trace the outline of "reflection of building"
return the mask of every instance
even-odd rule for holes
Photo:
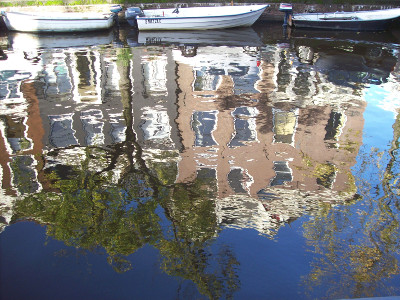
[[[13,200],[35,193],[48,186],[46,176],[50,171],[62,172],[81,167],[82,161],[90,157],[89,169],[95,173],[113,166],[110,184],[117,184],[125,169],[129,164],[123,155],[115,162],[111,161],[106,149],[112,148],[114,144],[138,142],[144,150],[142,156],[151,164],[164,164],[166,158],[176,165],[177,151],[179,140],[174,120],[176,113],[175,98],[174,65],[170,55],[159,52],[150,53],[137,49],[128,49],[128,53],[121,49],[82,46],[59,48],[46,47],[52,40],[44,37],[35,41],[38,48],[30,47],[28,53],[24,48],[24,43],[16,43],[18,35],[13,40],[18,47],[8,53],[7,61],[0,62],[1,77],[0,82],[0,148],[6,155],[1,156],[2,199],[12,199],[1,204],[0,215],[7,216],[4,222],[9,223],[12,212]],[[60,42],[75,43],[78,41],[60,36]],[[135,136],[130,135],[128,140],[128,126],[132,127]],[[143,60],[131,60],[132,51],[136,57],[143,57]],[[85,150],[85,145],[90,147],[90,155]],[[172,151],[172,154],[166,155],[161,151]],[[76,37],[80,43],[88,43]],[[167,161],[168,166],[176,168]],[[134,108],[128,108],[133,104]]]
[[[319,53],[310,53],[303,49],[309,56],[302,58],[290,48],[281,48],[275,45],[266,45],[262,48],[222,47],[198,47],[189,54],[179,48],[154,46],[122,49],[89,47],[50,49],[24,54],[21,50],[8,53],[10,63],[28,58],[31,69],[24,71],[21,64],[12,69],[1,68],[0,97],[0,150],[7,154],[0,157],[2,182],[1,196],[8,199],[40,191],[49,185],[44,175],[45,171],[79,167],[81,161],[91,155],[84,151],[84,146],[93,149],[90,170],[96,172],[106,169],[111,172],[109,184],[119,184],[129,159],[123,155],[113,162],[106,151],[116,144],[119,152],[123,148],[140,154],[149,169],[164,184],[191,182],[203,175],[217,183],[215,199],[218,219],[221,225],[243,227],[250,226],[270,235],[283,224],[301,216],[306,209],[310,213],[319,208],[321,199],[330,203],[351,198],[356,192],[351,170],[362,142],[364,102],[360,91],[349,86],[338,85],[302,59],[313,60]]]
[[[330,93],[324,93],[325,100],[321,101],[321,92],[314,80],[317,75],[313,70],[296,70],[297,63],[286,63],[285,55],[292,59],[289,49],[267,46],[268,60],[264,59],[260,62],[256,59],[260,54],[254,56],[254,61],[240,48],[229,51],[243,54],[235,59],[243,64],[240,68],[250,70],[257,75],[250,81],[246,82],[247,75],[243,75],[243,80],[230,76],[229,72],[216,72],[210,62],[218,61],[218,69],[223,70],[228,68],[220,57],[218,48],[197,49],[206,59],[187,59],[180,57],[179,51],[174,53],[177,61],[178,88],[182,91],[178,96],[179,112],[177,122],[181,133],[184,150],[181,156],[178,181],[191,181],[196,177],[199,169],[213,169],[218,186],[218,212],[221,222],[230,226],[245,226],[251,223],[259,230],[271,234],[270,229],[300,216],[305,209],[316,209],[315,201],[322,199],[333,201],[351,198],[355,192],[350,169],[354,163],[361,143],[363,124],[362,112],[365,106],[360,96],[350,95],[347,99],[339,95],[343,89],[328,83]],[[238,80],[252,86],[245,89],[252,92],[236,97],[235,88]],[[330,98],[340,98],[340,102],[331,103]],[[258,222],[253,219],[256,215],[263,219]],[[316,97],[318,106],[313,104]],[[199,88],[202,82],[204,89]],[[276,55],[270,55],[274,50]]]
[[[31,44],[24,48],[22,43],[7,54],[7,59],[0,62],[0,150],[3,154],[0,159],[1,169],[1,200],[0,213],[12,211],[13,201],[11,201],[32,193],[36,193],[47,186],[43,171],[47,166],[46,151],[55,148],[64,148],[75,145],[86,145],[97,146],[119,142],[125,138],[123,133],[125,126],[122,116],[120,96],[116,92],[118,88],[113,81],[117,74],[115,61],[108,60],[108,56],[116,57],[113,52],[101,51],[95,48],[83,50],[75,48],[37,50]],[[81,161],[77,155],[75,162]],[[9,199],[6,205],[3,199]],[[6,223],[10,221],[7,217]],[[103,104],[108,103],[109,107]]]

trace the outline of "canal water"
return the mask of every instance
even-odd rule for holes
[[[259,23],[253,28],[196,32],[160,32],[138,33],[128,25],[95,34],[42,35],[1,32],[0,73],[0,299],[334,299],[400,295],[399,153],[400,121],[400,32],[361,33],[284,30],[280,23]]]

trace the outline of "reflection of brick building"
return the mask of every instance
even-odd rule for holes
[[[43,52],[41,70],[42,80],[21,82],[19,107],[14,115],[8,110],[2,114],[0,150],[8,154],[0,157],[2,172],[2,193],[12,197],[46,188],[43,169],[57,165],[78,166],[80,158],[85,155],[83,149],[75,146],[101,147],[126,141],[128,125],[142,151],[142,157],[151,169],[157,163],[163,167],[173,169],[172,176],[164,181],[173,185],[176,165],[178,169],[176,182],[190,182],[200,176],[212,177],[217,183],[216,208],[221,224],[231,223],[239,227],[251,223],[261,232],[266,232],[302,215],[304,209],[317,209],[319,200],[345,200],[355,193],[351,171],[362,139],[364,102],[343,87],[334,85],[322,75],[297,61],[291,51],[274,46],[267,46],[263,49],[234,47],[199,47],[194,57],[186,58],[174,47],[131,48],[128,54],[109,49],[103,51],[91,50]],[[118,182],[124,166],[122,159],[114,168],[112,182]],[[108,162],[99,158],[91,167],[96,170],[105,168]],[[42,156],[42,151],[61,149],[58,156]],[[12,168],[14,159],[14,167],[26,170],[25,177],[18,177]],[[128,62],[116,63],[115,57],[129,57]],[[41,156],[47,161],[37,161]]]
[[[289,102],[275,103],[274,107],[268,106],[268,100],[262,98],[264,93],[269,95],[274,84],[270,71],[274,67],[267,64],[260,64],[260,87],[256,87],[263,93],[246,95],[245,98],[254,99],[243,102],[238,98],[236,107],[232,106],[228,109],[221,109],[223,100],[233,96],[234,82],[230,76],[221,74],[217,88],[213,91],[194,91],[195,73],[192,66],[178,63],[178,85],[181,92],[178,96],[179,114],[177,118],[184,146],[178,181],[190,181],[195,177],[197,169],[206,167],[216,169],[220,198],[241,191],[255,197],[259,191],[268,186],[281,185],[290,186],[314,192],[329,185],[325,182],[330,181],[329,188],[339,190],[345,189],[351,167],[354,163],[360,145],[363,122],[362,115],[363,105],[351,106],[343,113],[335,111],[328,105],[299,108]],[[321,175],[331,177],[323,182],[316,180],[318,169]],[[234,178],[241,180],[241,188],[233,183]]]
[[[121,109],[115,104],[113,109],[107,109],[102,100],[108,92],[108,101],[116,100],[120,103],[120,97],[112,97],[114,86],[110,81],[115,70],[115,63],[107,61],[108,53],[96,51],[86,51],[70,48],[56,51],[51,49],[39,51],[29,44],[27,49],[23,49],[23,43],[16,44],[19,36],[16,32],[13,37],[13,51],[8,53],[7,59],[1,62],[0,69],[1,80],[0,99],[0,151],[4,154],[0,156],[1,173],[0,214],[4,219],[1,223],[8,223],[12,215],[13,206],[16,200],[29,194],[39,192],[48,185],[43,170],[47,167],[49,162],[46,151],[56,148],[66,148],[77,144],[88,145],[117,142],[124,125],[120,123]],[[38,46],[46,47],[45,40],[37,37]],[[79,157],[74,157],[74,163],[79,163]],[[88,90],[85,85],[93,87]],[[105,116],[108,122],[103,122]]]
[[[182,136],[183,150],[179,167],[179,176],[177,180],[181,182],[192,181],[201,169],[212,169],[218,184],[218,204],[221,220],[228,219],[239,227],[241,217],[247,219],[247,223],[254,223],[255,214],[263,218],[256,227],[263,232],[270,232],[266,228],[274,228],[276,224],[301,216],[304,209],[317,209],[316,200],[337,201],[351,198],[356,191],[350,169],[355,163],[359,148],[362,142],[363,118],[362,114],[366,104],[357,96],[342,96],[342,103],[330,103],[329,93],[316,95],[317,89],[308,86],[308,92],[300,102],[295,101],[303,91],[285,91],[286,97],[292,93],[295,100],[281,99],[279,76],[292,74],[288,86],[294,90],[296,77],[290,68],[276,71],[277,64],[263,60],[259,64],[258,79],[253,82],[256,93],[243,94],[238,97],[234,96],[235,79],[225,74],[220,75],[214,90],[195,90],[199,66],[194,63],[182,63],[177,59],[177,81],[180,92],[178,96],[178,114],[177,123]],[[312,97],[326,97],[324,102],[313,106]],[[308,84],[315,84],[314,80],[307,79]],[[335,87],[330,84],[330,94]],[[262,203],[264,208],[258,207]]]

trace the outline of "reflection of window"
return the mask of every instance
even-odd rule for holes
[[[54,72],[56,76],[57,85],[58,89],[58,92],[62,94],[65,93],[69,93],[71,90],[71,79],[69,78],[69,74],[68,65],[67,67],[64,60],[60,60],[59,62],[54,62],[55,66],[54,67]]]
[[[195,133],[195,146],[203,147],[217,145],[212,135],[212,131],[215,129],[216,123],[217,111],[195,111],[192,116],[192,128]]]
[[[345,123],[345,115],[339,112],[331,112],[330,117],[327,124],[325,128],[326,131],[325,140],[338,140]]]
[[[234,120],[235,134],[231,141],[229,145],[231,147],[241,146],[244,144],[241,142],[248,142],[255,141],[257,137],[256,122],[255,118],[258,114],[258,109],[251,107],[237,107],[232,113]]]
[[[151,57],[145,58],[142,64],[144,79],[144,86],[147,94],[154,96],[167,96],[167,73],[166,75],[167,57],[165,56],[157,56],[155,57]]]
[[[86,134],[86,145],[99,145],[104,144],[104,137],[103,130],[104,124],[102,120],[103,119],[103,115],[101,110],[93,110],[95,109],[81,112],[81,122],[83,123],[83,127]]]
[[[310,78],[310,73],[307,69],[305,70],[300,69],[302,68],[298,68],[297,76],[296,77],[294,81],[294,84],[293,91],[296,95],[303,96],[304,96],[310,93],[310,82],[309,84]]]
[[[203,191],[207,190],[207,191],[212,194],[208,197],[215,195],[214,194],[217,190],[217,183],[216,176],[217,174],[215,169],[209,168],[202,168],[197,170],[197,172],[196,181],[200,184]]]
[[[75,86],[74,93],[74,97],[75,101],[82,102],[101,103],[101,77],[102,73],[101,69],[100,58],[98,53],[87,51],[77,51],[75,54],[75,59],[73,62],[73,66],[72,71],[74,75]]]
[[[49,140],[51,144],[55,147],[59,148],[67,147],[71,145],[75,145],[78,144],[75,136],[75,132],[72,127],[73,122],[72,119],[72,113],[70,114],[56,115],[52,116],[50,115],[48,116],[50,123],[50,136]]]
[[[252,182],[252,178],[243,170],[239,168],[232,168],[228,175],[228,181],[230,186],[234,191],[236,193],[246,193],[248,188]]]
[[[47,99],[51,99],[51,97],[57,98],[57,100],[63,99],[63,97],[71,97],[73,79],[71,79],[70,75],[69,62],[71,58],[70,54],[66,54],[63,52],[58,53],[56,52],[52,52],[51,55],[42,57],[45,63],[43,72],[45,76],[44,77],[45,86],[43,87],[43,91]]]
[[[2,70],[4,71],[0,71],[0,99],[10,99],[15,98],[15,99],[19,98],[23,98],[22,94],[19,87],[22,80],[29,78],[31,75],[31,73],[22,71],[6,70]]]
[[[278,73],[276,75],[276,81],[278,88],[278,92],[282,92],[286,91],[287,86],[290,85],[291,80],[291,76],[290,71],[292,68],[289,52],[285,50],[284,50],[279,53]]]
[[[36,192],[41,187],[38,183],[36,173],[33,167],[36,163],[31,156],[17,156],[13,157],[10,163],[10,167],[12,171],[13,177],[12,183],[19,193],[23,194]]]
[[[18,117],[4,116],[2,121],[0,127],[1,125],[1,130],[6,138],[8,143],[7,148],[10,153],[18,153],[16,152],[27,150],[32,148],[32,142],[25,136],[26,134],[25,129],[26,131],[26,119],[22,117],[20,118]]]
[[[111,132],[110,132],[113,142],[113,143],[117,143],[125,141],[125,134],[126,128],[124,119],[122,115],[118,114],[110,114],[110,120]]]
[[[297,124],[297,115],[295,111],[289,111],[289,112],[273,109],[274,117],[274,143],[283,143],[292,144],[294,140],[294,135]]]
[[[272,180],[270,185],[272,186],[279,185],[283,185],[285,181],[286,182],[291,182],[292,180],[292,174],[287,162],[285,161],[274,161],[274,164],[275,176]]]
[[[336,173],[337,169],[336,168],[333,164],[328,163],[326,164],[322,164],[317,166],[316,170],[317,180],[317,184],[318,184],[326,188],[331,188],[334,182],[336,177]]]
[[[194,85],[193,87],[194,91],[215,91],[217,88],[219,81],[220,77],[218,73],[214,74],[217,72],[212,72],[212,70],[207,70],[207,68],[203,67],[202,66],[201,70],[196,70],[195,72],[195,76]]]
[[[216,170],[211,168],[202,168],[198,170],[197,171],[197,178],[200,179],[212,179],[212,180],[216,179]]]
[[[241,65],[238,63],[231,63],[229,66],[228,73],[231,77],[234,83],[234,95],[238,95],[246,93],[258,93],[254,86],[259,79],[259,75],[258,74],[259,70],[256,66],[256,61],[253,67],[252,64],[246,65],[247,64]]]
[[[169,121],[169,117],[167,112],[163,106],[157,106],[153,108],[148,107],[144,108],[144,111],[142,117],[143,122],[141,126],[140,126],[143,131],[145,140],[170,140],[171,128]]]

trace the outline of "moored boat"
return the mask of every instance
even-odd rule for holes
[[[380,31],[388,29],[392,22],[400,17],[400,8],[394,8],[392,9],[377,10],[365,11],[343,12],[311,13],[294,13],[291,19],[291,22],[294,27],[305,28],[327,29],[334,30],[343,30],[366,31]]]
[[[237,27],[248,27],[254,24],[264,11],[269,5],[240,5],[236,6],[226,6],[204,7],[177,8],[173,9],[163,9],[143,10],[144,16],[136,16],[138,30],[196,30],[217,29],[221,29]]]
[[[12,31],[29,32],[81,32],[88,31],[105,30],[111,28],[114,23],[114,13],[71,13],[67,12],[35,13],[9,12],[2,12],[3,19],[7,28]]]

